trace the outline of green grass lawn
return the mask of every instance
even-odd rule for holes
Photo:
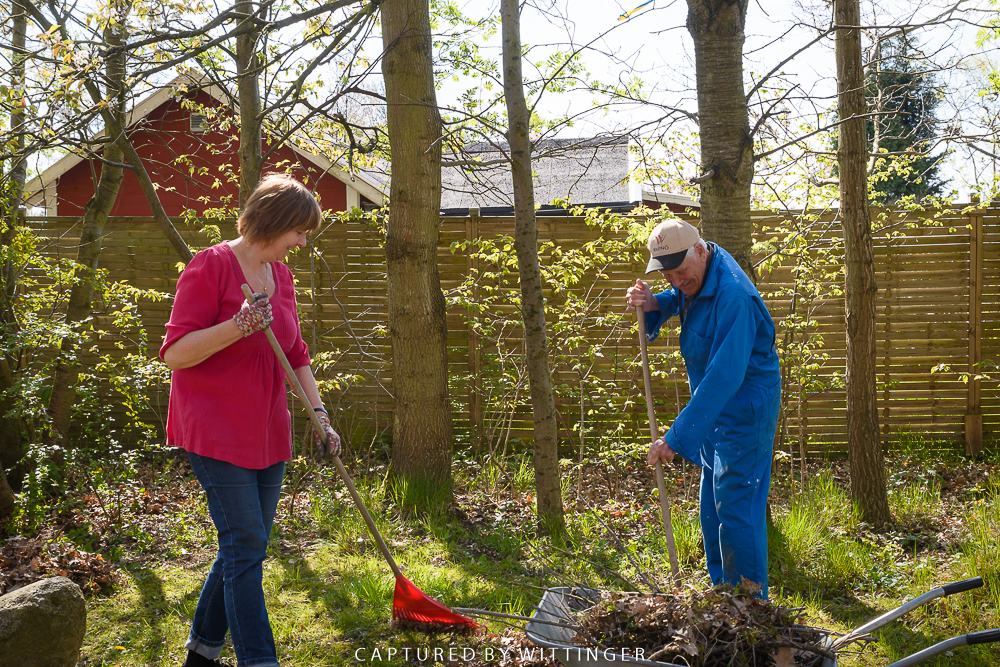
[[[879,533],[860,522],[848,499],[846,463],[811,463],[804,488],[785,462],[777,464],[772,483],[772,527],[769,533],[771,601],[777,604],[806,608],[811,623],[840,633],[941,584],[981,574],[988,583],[981,589],[936,601],[885,627],[860,655],[841,653],[840,665],[884,665],[955,634],[1000,627],[1000,467],[996,456],[977,462],[922,447],[907,447],[889,460],[890,503],[898,523]],[[355,471],[357,484],[399,564],[420,589],[448,605],[529,615],[546,586],[578,584],[621,590],[644,590],[643,578],[666,589],[669,572],[652,472],[637,453],[586,464],[580,490],[575,469],[565,461],[565,497],[570,540],[560,547],[534,534],[531,462],[522,456],[485,467],[472,458],[455,460],[455,503],[445,511],[422,515],[403,510],[392,501],[383,465]],[[484,645],[516,642],[516,636],[470,639],[399,632],[390,627],[393,579],[333,469],[299,461],[290,470],[265,566],[265,593],[283,666],[448,663],[449,652],[474,643],[481,660]],[[80,666],[181,665],[183,645],[202,581],[214,555],[214,535],[200,491],[185,464],[174,460],[143,469],[142,492],[163,503],[125,502],[115,525],[108,525],[110,498],[82,507],[64,538],[108,553],[119,565],[115,586],[88,597],[88,628]],[[668,470],[674,505],[673,521],[685,586],[707,586],[697,515],[696,468]],[[1000,666],[1000,645],[961,648],[926,665]],[[500,634],[509,626],[491,621],[489,629]],[[622,553],[609,533],[616,533],[628,553]],[[450,655],[463,663],[460,649]]]

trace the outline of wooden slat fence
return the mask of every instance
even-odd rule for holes
[[[901,429],[952,442],[1000,436],[1000,393],[995,379],[964,382],[959,372],[987,369],[1000,355],[1000,203],[973,211],[957,208],[926,214],[876,211],[877,329],[879,333],[878,394],[883,435],[889,445]],[[531,434],[527,380],[519,369],[521,334],[517,320],[516,268],[498,269],[498,261],[514,256],[501,240],[514,231],[512,218],[442,218],[438,267],[448,300],[449,364],[457,441],[481,448],[515,447]],[[302,328],[340,427],[356,450],[386,445],[392,424],[392,370],[386,316],[386,274],[380,229],[355,222],[331,224],[316,237],[317,256],[299,253],[288,260],[296,276]],[[787,368],[785,414],[778,443],[797,450],[800,435],[811,452],[844,452],[846,412],[842,379],[846,354],[842,297],[830,291],[844,282],[836,271],[842,238],[835,211],[795,218],[761,211],[754,214],[760,260],[782,248],[786,251],[761,269],[760,288],[778,324],[788,318],[794,297],[798,314],[809,312],[808,327],[788,336],[779,325],[778,348],[784,354],[804,341],[823,346],[812,348],[799,405],[798,360]],[[582,407],[588,451],[642,441],[645,417],[633,320],[622,317],[624,291],[644,269],[643,247],[634,245],[583,270],[579,281],[562,292],[548,291],[553,369],[562,438],[576,450],[580,439],[581,385],[586,393]],[[177,256],[150,220],[125,219],[107,224],[101,263],[112,279],[172,293],[178,273]],[[611,233],[592,227],[581,218],[539,218],[543,265],[552,266]],[[668,358],[660,341],[652,347],[658,415],[665,426],[688,397],[682,362]],[[46,241],[46,253],[73,258],[79,233],[76,218],[28,218],[28,222]],[[155,356],[171,304],[167,301],[139,306],[150,340],[148,353]],[[803,264],[792,251],[787,229],[808,227],[809,247]],[[454,244],[500,240],[497,257],[482,256]],[[207,235],[177,223],[192,248],[210,245]],[[152,396],[151,421],[160,424],[165,417],[165,392]],[[118,354],[113,335],[96,342],[102,353]],[[802,267],[810,262],[829,271],[810,273]],[[490,302],[481,313],[467,304]],[[810,296],[806,289],[825,283],[826,287]],[[950,369],[932,373],[942,363]]]

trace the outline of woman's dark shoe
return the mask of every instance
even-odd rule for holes
[[[207,658],[189,649],[186,661],[182,667],[231,667],[229,663],[224,662]]]

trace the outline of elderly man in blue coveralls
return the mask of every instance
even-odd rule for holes
[[[681,323],[680,348],[688,373],[692,398],[677,417],[664,437],[651,444],[647,462],[670,462],[676,454],[701,465],[700,512],[707,566],[713,585],[722,583],[739,584],[742,578],[761,584],[760,595],[767,598],[767,542],[766,513],[774,435],[779,411],[780,379],[773,321],[756,288],[731,255],[716,244],[703,241],[694,227],[680,220],[666,220],[652,231],[648,244],[650,259],[646,273],[659,271],[673,287],[655,295],[642,279],[627,290],[627,303],[631,310],[641,301],[645,314],[647,340],[654,341],[662,325],[677,314]]]

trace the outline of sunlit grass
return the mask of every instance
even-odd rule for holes
[[[704,549],[699,518],[698,514],[682,511],[673,511],[672,516],[672,525],[680,568],[701,570],[704,559]]]
[[[931,486],[916,483],[901,485],[890,489],[888,494],[890,509],[898,522],[905,524],[912,524],[927,520],[937,514],[941,500],[940,489],[937,485]]]
[[[814,504],[807,499],[796,498],[792,503],[787,513],[780,516],[777,520],[778,527],[785,537],[788,551],[794,562],[803,563],[809,562],[815,555],[821,551],[824,543],[829,537],[829,524],[821,514],[817,512]]]
[[[994,611],[992,618],[994,627],[1000,627],[1000,587],[1000,483],[1000,479],[995,478],[988,493],[982,498],[974,502],[974,510],[968,524],[968,539],[962,544],[962,564],[970,574],[982,576],[985,583],[982,593],[988,607]]]

